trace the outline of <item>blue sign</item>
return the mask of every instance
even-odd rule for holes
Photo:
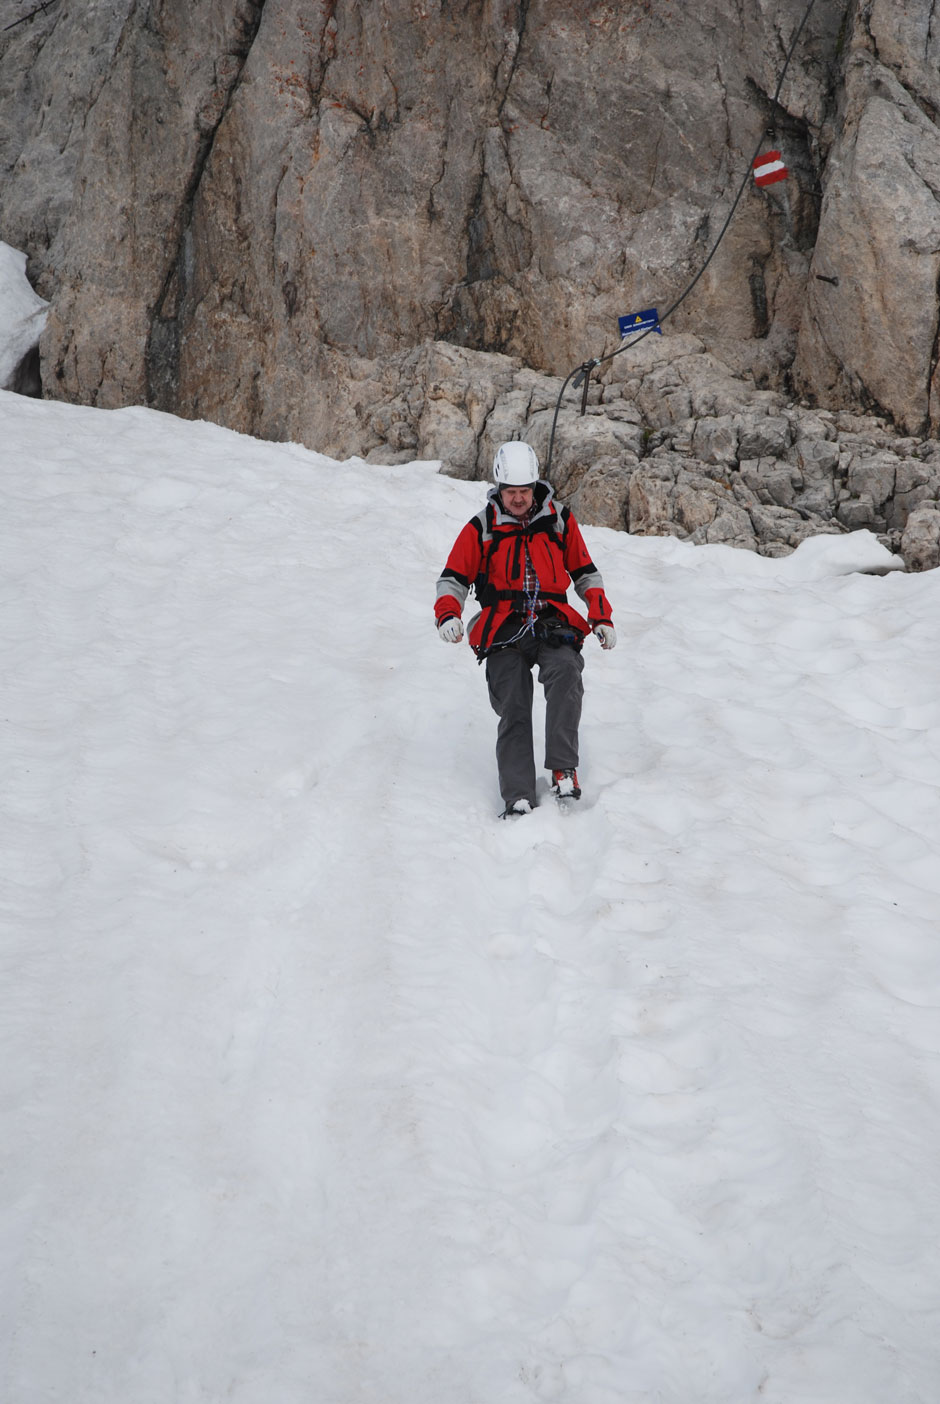
[[[657,331],[662,336],[662,331],[656,307],[633,314],[618,317],[618,323],[621,339],[637,332]]]

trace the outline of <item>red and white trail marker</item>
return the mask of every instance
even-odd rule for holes
[[[756,185],[760,187],[764,187],[785,179],[788,175],[788,171],[778,150],[771,150],[757,157],[753,163],[753,172]]]

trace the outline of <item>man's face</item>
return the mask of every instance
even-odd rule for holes
[[[511,515],[518,518],[525,516],[530,510],[533,504],[534,490],[532,486],[503,486],[500,495],[504,509]]]

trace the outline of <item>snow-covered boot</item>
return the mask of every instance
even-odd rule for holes
[[[501,818],[509,818],[524,815],[532,812],[533,806],[527,798],[519,798],[506,806]]]
[[[581,790],[579,786],[577,773],[575,769],[561,769],[552,771],[551,790],[558,799],[579,799],[581,795]]]

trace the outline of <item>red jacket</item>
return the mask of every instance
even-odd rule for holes
[[[541,481],[535,485],[533,507],[525,524],[504,511],[496,487],[490,487],[486,507],[461,530],[437,584],[435,612],[438,625],[451,616],[460,616],[470,588],[474,585],[483,610],[470,623],[468,641],[479,658],[485,657],[499,628],[513,611],[523,611],[526,554],[538,579],[538,604],[552,607],[584,636],[597,623],[611,624],[611,609],[604,593],[603,581],[589,555],[578,524],[569,509],[555,503],[550,485]],[[567,604],[566,595],[571,583],[588,608],[588,619]]]

